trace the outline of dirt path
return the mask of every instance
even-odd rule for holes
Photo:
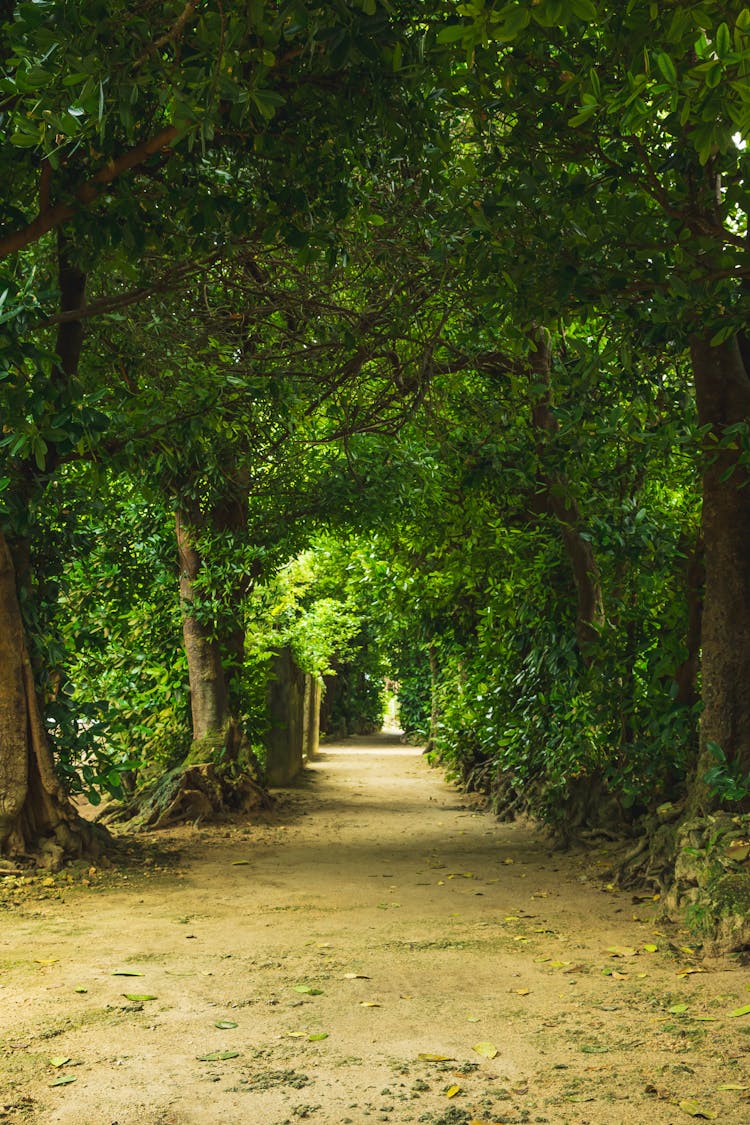
[[[702,962],[680,949],[688,940],[653,921],[659,905],[605,890],[579,857],[555,854],[528,826],[497,824],[444,783],[417,752],[386,736],[328,747],[265,823],[189,830],[165,838],[181,858],[85,875],[89,887],[64,875],[16,887],[14,878],[3,880],[0,944],[1,1121],[50,1125],[263,1125],[396,1123],[547,1122],[557,1125],[668,1125],[703,1109],[724,1125],[745,1125],[750,1119],[750,1018],[728,1014],[750,1002],[750,974],[732,962]]]

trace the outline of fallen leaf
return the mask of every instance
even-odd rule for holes
[[[304,1038],[305,1034],[304,1032],[291,1031],[286,1033],[286,1037],[297,1038]]]
[[[648,953],[654,953],[658,952],[658,945],[650,943],[643,945],[643,950]]]
[[[456,1096],[461,1090],[461,1085],[451,1085],[445,1092],[447,1098],[452,1098]]]
[[[84,987],[80,986],[74,989],[75,993],[82,994],[86,994],[88,991],[88,989]]]
[[[510,865],[514,864],[514,860],[510,857],[506,857],[503,861],[504,865]]]
[[[249,865],[250,860],[244,859],[240,860],[234,861],[232,863],[233,866],[238,866]]]
[[[361,1001],[360,1006],[371,1008],[383,1006],[379,1002],[369,1001]]]
[[[570,965],[570,961],[563,961],[558,960],[549,962],[549,967],[556,968],[563,968],[566,966]]]
[[[55,1087],[67,1085],[74,1083],[77,1079],[73,1076],[62,1076],[49,1083],[50,1088]]]
[[[739,1017],[744,1016],[750,1014],[750,1005],[744,1005],[729,1012],[728,1015],[731,1017]]]
[[[678,1003],[673,1005],[668,1008],[668,1011],[673,1014],[681,1014],[688,1011],[689,1005],[686,1003]]]
[[[132,970],[123,969],[119,970],[113,971],[111,975],[121,977],[142,977],[145,975],[143,972]]]
[[[239,1025],[235,1022],[230,1020],[219,1020],[214,1023],[214,1026],[219,1029],[234,1029]]]
[[[126,999],[132,1002],[141,1002],[154,1000],[158,998],[156,995],[150,994],[122,994]]]
[[[629,979],[629,974],[620,972],[615,970],[610,974],[613,979],[620,980],[625,980]]]
[[[530,994],[530,989],[526,988],[520,988],[516,989],[512,989],[511,992],[520,996],[525,996]]]
[[[49,1065],[55,1068],[59,1068],[71,1062],[71,1058],[66,1056],[57,1056],[49,1059]]]
[[[207,1062],[220,1061],[224,1061],[239,1057],[240,1053],[239,1051],[227,1051],[217,1052],[219,1051],[200,1056],[197,1056],[198,1061]]]
[[[417,1057],[420,1061],[436,1062],[455,1061],[453,1057],[440,1054],[423,1053],[419,1053]]]
[[[617,946],[609,946],[605,951],[614,957],[618,957],[629,958],[637,955],[637,950],[631,947]]]
[[[483,1041],[473,1046],[473,1050],[480,1055],[488,1059],[494,1059],[498,1054],[498,1048],[491,1042],[487,1041]]]
[[[694,974],[703,973],[707,970],[700,967],[694,967],[686,967],[678,971],[676,974],[679,977],[683,977]]]
[[[34,960],[36,964],[47,966],[57,963],[59,959],[55,958],[47,959],[35,958]]]
[[[687,1114],[695,1118],[710,1119],[715,1119],[717,1114],[700,1106],[695,1099],[686,1099],[679,1102],[679,1108]]]
[[[717,1086],[716,1089],[720,1091],[745,1091],[750,1089],[750,1086],[733,1083],[726,1083]]]
[[[313,1042],[326,1040],[329,1036],[329,1033],[323,1032],[313,1033],[308,1036],[308,1041]]]
[[[323,995],[323,990],[307,985],[300,985],[294,986],[294,991],[302,994],[315,995]]]
[[[368,975],[357,973],[344,973],[344,979],[350,980],[361,979],[365,980],[369,980],[372,978]]]

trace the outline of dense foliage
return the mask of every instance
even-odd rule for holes
[[[500,813],[526,808],[568,834],[585,826],[634,826],[660,807],[688,817],[748,807],[750,767],[750,389],[747,138],[750,127],[750,10],[733,0],[660,6],[643,0],[473,0],[463,4],[362,0],[102,5],[39,0],[4,6],[0,18],[0,163],[7,189],[0,206],[0,706],[1,852],[27,856],[52,837],[63,854],[89,846],[57,777],[97,801],[205,766],[230,785],[263,754],[271,655],[290,646],[301,669],[324,681],[323,728],[334,735],[374,729],[382,719],[385,681],[398,684],[402,725],[468,785],[488,791]]]

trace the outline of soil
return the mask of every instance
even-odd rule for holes
[[[563,1125],[663,1125],[712,1116],[723,1125],[745,1125],[750,1119],[750,1015],[730,1014],[750,1005],[750,974],[737,959],[705,960],[685,932],[659,920],[659,902],[609,888],[596,872],[612,862],[606,851],[562,854],[530,823],[501,824],[450,786],[419,752],[391,735],[325,746],[294,788],[283,790],[276,809],[214,827],[195,826],[153,834],[109,867],[1,880],[0,975],[0,1121],[47,1125],[294,1125],[305,1119],[317,1125],[524,1123]]]

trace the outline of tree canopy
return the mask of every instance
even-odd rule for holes
[[[2,6],[0,27],[0,375],[0,850],[9,856],[63,858],[102,845],[70,804],[69,791],[117,795],[208,764],[226,796],[243,772],[262,788],[264,706],[271,653],[290,644],[302,668],[327,682],[326,721],[343,732],[378,724],[384,675],[398,685],[402,722],[467,784],[487,792],[503,815],[528,809],[567,835],[619,825],[626,832],[670,830],[652,871],[667,884],[684,827],[710,815],[740,816],[750,809],[750,496],[747,486],[750,391],[747,135],[750,130],[750,10],[739,3],[560,0],[412,4],[394,0],[195,2],[128,5],[38,0]]]

